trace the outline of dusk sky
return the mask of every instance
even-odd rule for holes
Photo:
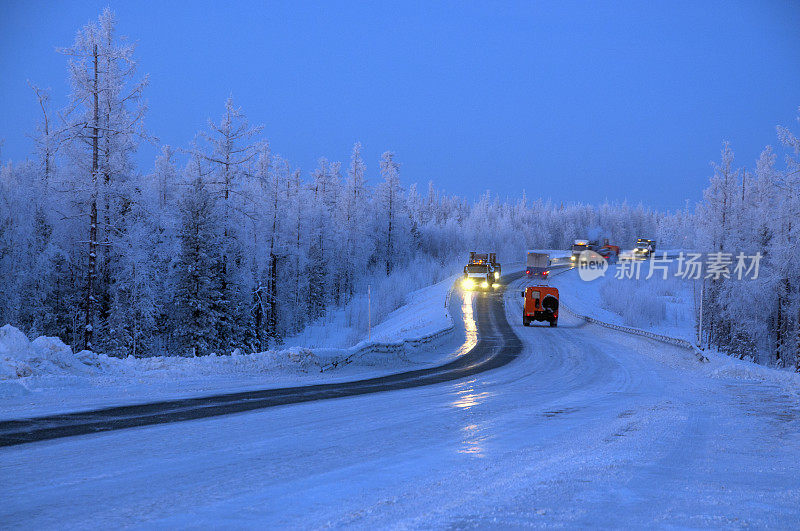
[[[593,203],[619,199],[672,209],[700,199],[723,140],[730,140],[739,164],[751,167],[763,146],[776,143],[776,124],[800,131],[800,3],[796,2],[458,2],[64,2],[0,0],[0,138],[5,139],[0,158],[20,161],[32,152],[31,133],[40,115],[27,80],[52,89],[54,107],[62,107],[68,93],[66,61],[54,48],[72,45],[76,31],[109,6],[117,13],[120,33],[136,41],[140,72],[149,74],[147,128],[164,143],[184,148],[210,117],[217,119],[229,94],[255,124],[262,124],[274,150],[308,173],[321,155],[348,164],[352,143],[362,141],[372,183],[378,180],[377,158],[384,149],[396,151],[404,184],[433,180],[440,189],[475,199],[487,188],[503,197],[518,197],[525,189],[529,197]],[[157,148],[143,145],[137,157],[141,171],[149,171]]]

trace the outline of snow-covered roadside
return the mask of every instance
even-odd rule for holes
[[[606,308],[602,290],[616,293],[622,300],[622,304],[632,305],[630,298],[635,291],[628,288],[637,280],[619,280],[614,277],[620,265],[616,264],[610,266],[603,278],[588,282],[581,279],[577,270],[569,270],[562,273],[555,272],[548,283],[558,288],[562,302],[572,311],[611,324],[636,328],[654,333],[695,343],[694,295],[692,282],[668,277],[666,281],[655,278],[637,281],[652,284],[645,299],[649,304],[662,303],[664,311],[662,319],[651,322],[643,321],[635,323],[626,322],[625,317]],[[697,367],[708,376],[718,378],[730,378],[771,383],[796,396],[800,395],[800,375],[787,370],[779,370],[744,360],[740,360],[712,350],[707,349],[702,352],[709,362]],[[644,265],[642,279],[648,271]]]
[[[277,351],[192,358],[166,357],[117,359],[87,351],[75,353],[56,338],[39,338],[31,342],[18,330],[8,325],[0,329],[0,408],[4,419],[126,404],[260,388],[343,381],[395,372],[444,362],[464,339],[458,303],[453,305],[459,313],[454,321],[445,307],[454,278],[440,282],[407,295],[407,304],[391,313],[388,318],[374,328],[371,341],[364,340],[350,349],[310,349],[291,347]],[[370,352],[369,344],[391,344],[404,344],[401,350]],[[429,347],[410,348],[414,341],[435,334],[440,337]],[[321,372],[322,368],[346,357],[349,363]],[[455,328],[453,335],[440,333]]]
[[[654,277],[648,280],[644,279],[648,272],[646,262],[641,261],[642,280],[619,280],[615,278],[622,264],[611,264],[604,276],[598,279],[590,281],[582,281],[576,269],[554,274],[549,282],[559,289],[561,298],[565,305],[578,314],[586,315],[611,324],[644,329],[658,334],[691,341],[695,341],[692,283],[670,277],[666,280]],[[642,297],[642,303],[646,308],[656,306],[664,313],[643,311],[631,317],[626,314],[625,309],[637,309],[637,289],[647,291],[646,297]],[[618,313],[608,308],[609,298],[617,298],[620,308]],[[604,300],[603,290],[608,290]]]

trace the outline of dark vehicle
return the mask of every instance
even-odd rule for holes
[[[607,262],[612,263],[616,260],[617,254],[611,249],[607,247],[603,247],[597,251]]]
[[[620,250],[619,246],[610,244],[609,240],[605,239],[602,247],[598,251],[609,263],[613,263],[619,261]]]

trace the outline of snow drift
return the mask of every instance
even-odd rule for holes
[[[221,356],[215,355],[193,358],[167,357],[135,358],[116,358],[85,350],[75,353],[58,338],[40,337],[31,342],[21,331],[10,325],[5,325],[0,330],[0,379],[7,380],[20,379],[33,376],[110,374],[134,376],[150,372],[169,373],[174,376],[228,373],[232,372],[263,373],[275,370],[305,372],[321,368],[321,359],[310,350],[302,348],[292,348],[287,350],[269,351],[253,354],[243,354],[237,350],[230,355]]]

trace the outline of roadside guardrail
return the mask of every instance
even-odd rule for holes
[[[560,308],[565,310],[572,315],[587,322],[615,330],[630,334],[645,337],[657,341],[685,348],[692,351],[699,362],[705,363],[709,361],[708,359],[698,347],[689,341],[660,334],[645,330],[610,323],[588,316],[580,314],[572,310],[561,301]]]

